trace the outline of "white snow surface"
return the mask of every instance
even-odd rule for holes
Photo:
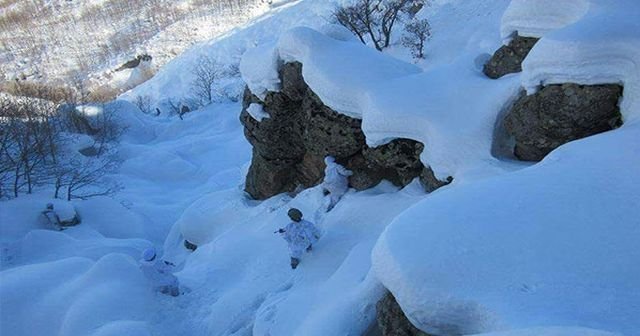
[[[640,126],[636,124],[565,145],[553,152],[539,164],[513,173],[438,192],[396,218],[379,240],[373,253],[374,267],[379,279],[392,291],[411,320],[421,329],[435,333],[454,327],[463,333],[475,333],[500,328],[517,328],[545,325],[578,325],[633,335],[638,326],[637,316],[640,311],[640,264],[636,263],[640,255],[640,191],[635,187],[640,181],[640,170],[627,168],[640,165],[640,147],[634,139],[640,135]]]
[[[530,92],[534,92],[537,87],[541,85],[570,82],[581,84],[620,84],[624,86],[623,100],[620,105],[623,116],[627,123],[640,117],[640,33],[640,2],[632,0],[609,1],[603,0],[590,0],[590,11],[579,21],[565,28],[549,33],[537,43],[523,63],[522,85]]]
[[[376,89],[369,92],[362,128],[370,146],[378,146],[396,138],[407,138],[422,142],[426,146],[420,157],[424,164],[431,167],[437,178],[444,180],[449,176],[454,176],[458,179],[462,179],[468,174],[481,174],[498,169],[497,159],[492,156],[493,132],[499,114],[519,92],[518,76],[510,76],[499,81],[490,80],[473,68],[473,59],[462,57],[460,61],[420,74],[386,82]]]
[[[583,5],[577,2],[548,3],[568,12],[554,12],[544,27],[544,35],[527,60],[524,73],[492,81],[479,74],[482,60],[502,44],[500,21],[509,0],[441,0],[418,16],[430,19],[434,35],[427,45],[425,60],[411,61],[408,51],[395,42],[384,54],[367,48],[337,27],[325,25],[335,1],[285,0],[275,3],[271,12],[213,41],[195,47],[163,68],[157,76],[121,97],[134,103],[138,96],[149,96],[154,107],[189,100],[192,67],[201,55],[208,55],[223,65],[235,66],[248,48],[241,70],[257,93],[278,89],[277,68],[281,62],[302,61],[304,78],[329,106],[361,120],[370,144],[379,144],[401,136],[425,142],[423,160],[441,179],[452,174],[455,182],[427,196],[416,181],[400,191],[386,182],[365,192],[349,191],[328,214],[320,186],[292,195],[282,194],[260,203],[248,198],[241,189],[252,152],[237,118],[242,106],[236,102],[217,102],[179,118],[146,116],[131,103],[118,100],[119,115],[129,127],[117,149],[122,164],[114,177],[126,187],[113,197],[71,202],[83,223],[59,232],[41,227],[36,218],[51,196],[48,191],[0,203],[0,335],[27,335],[361,335],[374,323],[376,301],[390,288],[413,323],[426,330],[454,328],[465,333],[490,332],[482,336],[605,336],[637,333],[640,313],[639,212],[640,158],[640,124],[635,122],[636,26],[621,14],[624,9],[634,14],[634,1],[589,0],[588,14],[570,11]],[[491,154],[493,128],[522,82],[529,89],[567,74],[596,81],[625,82],[623,128],[564,145],[536,165],[518,164]],[[286,212],[295,206],[324,233],[295,271],[290,269],[286,243],[274,231],[289,222]],[[154,245],[163,259],[176,263],[176,276],[188,292],[174,299],[153,292],[135,263],[142,251]],[[213,89],[240,92],[241,77],[232,75]],[[615,60],[610,66],[585,66],[604,57],[610,49]],[[183,247],[185,239],[199,246],[193,253]],[[589,19],[599,23],[608,33],[599,33]],[[522,1],[513,1],[512,7],[528,5]],[[312,28],[289,29],[302,24]]]
[[[521,36],[530,37],[540,37],[544,36],[548,33],[576,22],[586,14],[591,6],[591,0],[512,0],[502,19],[501,32],[502,37],[506,42],[516,33]]]
[[[535,328],[507,331],[478,334],[474,336],[579,336],[614,336],[618,334],[592,329],[573,327],[548,327],[544,328]]]
[[[470,334],[499,329],[525,328],[537,326],[581,326],[631,335],[637,333],[640,311],[640,266],[636,261],[640,254],[637,242],[640,238],[640,194],[634,186],[640,184],[640,174],[627,168],[639,165],[640,148],[634,140],[640,133],[637,117],[640,112],[638,84],[638,56],[640,24],[636,21],[639,5],[636,1],[572,1],[545,5],[546,1],[513,1],[503,17],[502,33],[504,38],[517,30],[527,36],[543,36],[523,63],[522,84],[531,93],[542,84],[572,82],[582,84],[620,83],[625,86],[621,109],[626,123],[622,128],[561,146],[540,163],[519,171],[480,180],[473,174],[473,183],[458,183],[452,188],[437,192],[396,218],[379,239],[373,253],[373,267],[382,283],[390,289],[411,321],[426,332]],[[479,127],[479,119],[470,118],[457,124],[464,135],[466,127]],[[464,166],[476,169],[482,165],[482,160],[475,160]],[[512,75],[496,81],[504,85],[518,76]],[[434,127],[430,133],[440,134],[448,128]],[[495,160],[492,165],[505,168],[505,160]],[[380,115],[398,104],[386,103]],[[481,141],[484,137],[471,136],[468,141]],[[425,152],[432,150],[427,137]],[[434,165],[437,176],[443,165]],[[502,102],[508,104],[507,96],[502,95]],[[362,125],[366,129],[368,121],[365,117]],[[517,23],[517,16],[527,19]],[[478,155],[478,147],[470,153]],[[482,92],[474,87],[473,94]],[[380,126],[394,123],[390,120]]]
[[[278,91],[280,83],[278,76],[278,67],[281,63],[298,62],[303,64],[302,73],[305,81],[327,106],[338,112],[354,118],[361,119],[363,115],[362,102],[364,94],[369,86],[396,78],[420,72],[420,68],[381,53],[372,52],[370,48],[352,40],[335,39],[318,31],[309,28],[299,27],[283,33],[275,45],[262,46],[244,55],[240,67],[244,79],[252,92],[259,97],[264,97],[267,91]]]

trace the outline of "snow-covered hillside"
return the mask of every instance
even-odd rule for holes
[[[57,1],[6,1],[0,4],[0,40],[3,46],[0,50],[0,81],[9,81],[15,78],[53,85],[65,85],[79,76],[90,79],[92,86],[111,85],[124,87],[120,77],[127,76],[115,71],[121,64],[141,54],[152,55],[154,69],[159,68],[193,45],[212,39],[225,33],[268,11],[271,7],[266,1],[252,0],[216,1],[212,2],[192,0],[168,1],[163,0],[143,1],[92,0],[88,1]]]
[[[0,335],[274,335],[377,335],[376,304],[390,290],[412,325],[433,335],[535,336],[588,336],[637,335],[640,327],[640,212],[639,82],[640,46],[639,5],[633,0],[492,0],[438,0],[416,14],[430,21],[433,36],[427,41],[425,59],[416,61],[396,38],[383,53],[362,44],[341,27],[327,24],[332,10],[344,0],[275,1],[260,17],[213,40],[194,46],[162,67],[152,79],[119,97],[118,119],[129,127],[117,147],[120,169],[109,177],[122,182],[124,189],[113,196],[71,202],[83,222],[60,232],[50,229],[37,220],[51,194],[38,193],[0,202]],[[420,160],[440,181],[452,176],[454,182],[428,194],[417,178],[402,189],[387,181],[364,191],[349,190],[329,213],[321,185],[260,200],[251,199],[243,188],[253,153],[238,117],[244,107],[257,123],[273,121],[265,105],[223,99],[179,117],[167,112],[176,103],[187,103],[192,95],[193,68],[205,56],[241,71],[216,83],[213,89],[239,98],[245,83],[258,100],[283,89],[280,67],[287,62],[301,62],[303,80],[329,110],[360,121],[367,145],[376,147],[402,137],[425,144]],[[624,88],[620,109],[624,125],[613,130],[563,144],[539,162],[517,161],[513,155],[499,154],[501,120],[524,88],[532,95],[547,85],[569,82],[582,85],[621,84]],[[296,270],[290,268],[286,242],[276,232],[289,223],[288,209],[297,208],[323,232]],[[521,66],[523,71],[492,80],[484,76],[482,66],[494,51],[514,38],[514,33],[539,39]],[[183,293],[175,298],[154,292],[136,263],[142,251],[153,246],[173,265]],[[144,96],[159,116],[143,113],[135,103]],[[184,242],[197,245],[194,252]]]

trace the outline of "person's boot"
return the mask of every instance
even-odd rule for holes
[[[306,252],[311,252],[312,250],[312,244],[311,244],[306,248]]]
[[[299,260],[300,259],[296,258],[291,257],[291,267],[292,269],[296,269],[296,267],[297,267],[299,263]]]

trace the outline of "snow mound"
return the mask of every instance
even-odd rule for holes
[[[461,333],[475,333],[504,328],[524,328],[538,326],[580,326],[632,334],[637,330],[640,311],[640,245],[640,191],[636,186],[640,184],[640,170],[628,168],[640,166],[640,146],[636,140],[640,134],[640,128],[637,124],[567,144],[554,151],[540,164],[497,178],[487,179],[434,194],[396,218],[379,239],[373,253],[373,265],[378,277],[393,293],[411,321],[421,329],[435,334],[454,330]]]
[[[499,113],[519,91],[519,76],[510,76],[498,82],[487,78],[473,69],[473,60],[468,57],[450,65],[446,65],[427,72],[390,81],[369,93],[362,126],[368,145],[374,147],[385,143],[395,138],[407,138],[422,142],[426,146],[420,158],[424,164],[430,166],[438,179],[445,180],[449,175],[459,178],[469,170],[477,168],[480,164],[491,165],[497,160],[491,154],[494,127]],[[464,94],[459,88],[464,85]]]
[[[362,105],[367,88],[400,77],[421,72],[420,68],[381,53],[361,44],[335,39],[310,28],[299,27],[282,34],[277,43],[270,46],[262,46],[245,54],[241,62],[240,68],[243,78],[252,92],[259,97],[264,97],[267,91],[278,91],[280,83],[278,75],[278,64],[298,61],[303,64],[302,73],[305,81],[327,106],[338,112],[354,118],[362,119],[363,115]]]
[[[147,316],[146,308],[152,298],[150,290],[136,263],[128,256],[117,254],[109,254],[95,262],[90,259],[75,257],[43,264],[35,264],[14,268],[3,272],[0,284],[0,306],[7,307],[0,315],[0,332],[4,335],[41,335],[45,334],[66,335],[150,335],[143,321]],[[28,306],[21,303],[26,299],[31,301]]]
[[[528,37],[541,37],[550,32],[569,25],[577,21],[587,13],[590,7],[590,0],[512,0],[502,19],[501,34],[503,40],[507,41],[516,33],[521,36]]]
[[[528,92],[534,92],[539,85],[570,82],[587,85],[615,83],[624,85],[624,97],[620,106],[625,122],[640,118],[640,37],[638,33],[640,29],[640,3],[632,0],[622,0],[613,2],[602,0],[591,0],[590,12],[583,19],[567,27],[548,34],[537,43],[523,63],[522,83]]]
[[[474,336],[579,336],[613,336],[620,335],[612,333],[593,329],[569,327],[550,327],[546,328],[535,328],[518,330],[499,332],[478,334]]]

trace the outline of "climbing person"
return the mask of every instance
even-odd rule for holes
[[[172,274],[173,263],[172,264],[157,257],[156,250],[152,247],[143,251],[140,262],[140,267],[143,273],[152,284],[155,290],[167,295],[176,296],[180,295],[178,280],[176,276]]]
[[[58,215],[54,209],[54,205],[52,203],[48,203],[47,205],[46,203],[46,209],[41,212],[41,216],[45,225],[48,225],[58,230],[62,230],[64,228],[62,228],[60,219]]]
[[[323,192],[327,196],[328,204],[326,204],[326,212],[330,211],[338,202],[348,189],[348,177],[352,175],[352,172],[334,161],[336,160],[331,156],[327,156],[324,161],[326,166],[324,180],[322,184]]]
[[[284,228],[280,229],[276,232],[281,234],[283,238],[288,244],[291,260],[291,268],[296,269],[304,252],[310,252],[312,249],[312,245],[320,238],[320,232],[316,226],[308,221],[302,219],[303,215],[301,211],[292,207],[288,212],[288,215],[292,221]]]

